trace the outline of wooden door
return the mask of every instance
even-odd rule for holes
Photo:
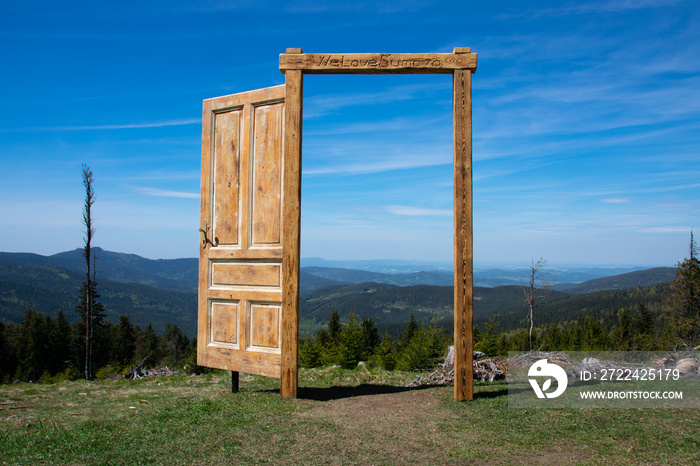
[[[282,295],[283,135],[285,104],[285,85],[205,100],[203,104],[203,124],[198,315],[198,365],[279,378],[281,357]]]

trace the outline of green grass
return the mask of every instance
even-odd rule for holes
[[[432,387],[421,391],[403,392],[396,388],[413,378],[415,374],[362,369],[350,370],[324,368],[304,370],[300,374],[300,400],[281,399],[278,394],[279,380],[242,375],[240,393],[231,394],[228,373],[218,373],[201,376],[175,376],[132,381],[70,382],[0,386],[0,465],[61,464],[83,465],[118,464],[334,464],[351,463],[400,464],[416,452],[416,462],[425,463],[434,456],[442,464],[477,462],[492,464],[594,464],[700,464],[700,409],[509,409],[506,384],[475,384],[475,401],[462,403],[452,402],[452,387]],[[384,393],[419,395],[431,402],[416,414],[402,406],[396,406],[396,418],[376,425],[368,421],[384,398],[348,397]]]

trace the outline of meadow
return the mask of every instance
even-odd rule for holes
[[[201,375],[179,375],[136,380],[68,381],[52,384],[17,384],[0,386],[0,465],[51,464],[93,465],[106,464],[162,464],[175,465],[236,464],[430,464],[697,464],[700,460],[700,409],[509,409],[506,383],[476,383],[474,402],[453,402],[451,386],[401,387],[416,377],[416,373],[360,368],[352,370],[328,368],[301,369],[299,399],[283,399],[278,395],[279,380],[242,374],[239,393],[230,393],[230,374],[223,372]]]

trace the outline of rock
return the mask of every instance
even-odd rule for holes
[[[454,367],[454,346],[448,346],[448,353],[441,367]],[[473,359],[474,361],[488,357],[485,353],[479,351],[473,351]]]
[[[580,368],[583,371],[588,371],[593,372],[601,366],[601,362],[598,358],[587,357],[582,360]]]
[[[443,366],[444,367],[450,367],[454,366],[454,346],[449,346],[448,351],[448,353],[444,361]]]
[[[681,374],[697,374],[699,369],[700,365],[697,360],[690,358],[685,358],[680,360],[676,363],[676,367]]]

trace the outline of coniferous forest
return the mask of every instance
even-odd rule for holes
[[[20,324],[0,324],[0,381],[7,383],[18,381],[49,382],[67,379],[84,378],[82,370],[85,362],[85,321],[79,321],[71,325],[62,311],[54,318],[33,310],[27,310]],[[131,323],[129,316],[123,315],[117,324],[109,322],[98,322],[94,329],[93,369],[97,379],[123,374],[148,356],[147,367],[155,367],[188,368],[192,371],[202,370],[196,367],[196,339],[189,339],[175,324],[168,324],[160,336],[150,324],[143,329]]]
[[[538,300],[533,309],[532,343],[522,287],[479,288],[475,301],[474,348],[491,356],[505,355],[510,351],[587,351],[670,350],[696,347],[700,341],[700,264],[695,243],[691,236],[690,256],[677,264],[675,280],[669,284],[594,292],[572,295],[544,289],[538,290]],[[421,370],[430,368],[443,359],[452,340],[452,318],[443,312],[443,294],[451,294],[449,287],[401,287],[365,284],[357,286],[372,304],[363,311],[365,301],[354,298],[351,312],[344,306],[325,312],[324,306],[341,304],[335,297],[352,288],[329,287],[327,293],[317,290],[302,297],[302,321],[316,315],[315,328],[301,331],[298,360],[303,368],[336,365],[353,369],[361,362],[391,370]],[[73,322],[61,311],[51,315],[27,308],[20,322],[0,322],[0,382],[28,381],[47,382],[85,377],[86,322],[83,318]],[[96,309],[92,332],[91,378],[103,378],[123,375],[142,361],[150,368],[166,367],[193,372],[209,370],[196,365],[196,338],[190,338],[175,323],[167,323],[158,333],[152,324],[136,325],[127,314],[107,322],[99,295],[95,293]],[[416,310],[408,318],[377,321],[375,317],[400,314],[400,307]],[[411,306],[411,299],[418,303],[435,302],[437,310],[430,317],[423,305]],[[392,298],[384,304],[378,298],[385,289],[389,296],[402,295],[400,302]],[[84,315],[82,291],[76,314]],[[304,306],[304,298],[317,307]],[[520,304],[512,304],[519,292]],[[430,298],[419,297],[424,289]],[[401,295],[405,288],[411,293]]]

